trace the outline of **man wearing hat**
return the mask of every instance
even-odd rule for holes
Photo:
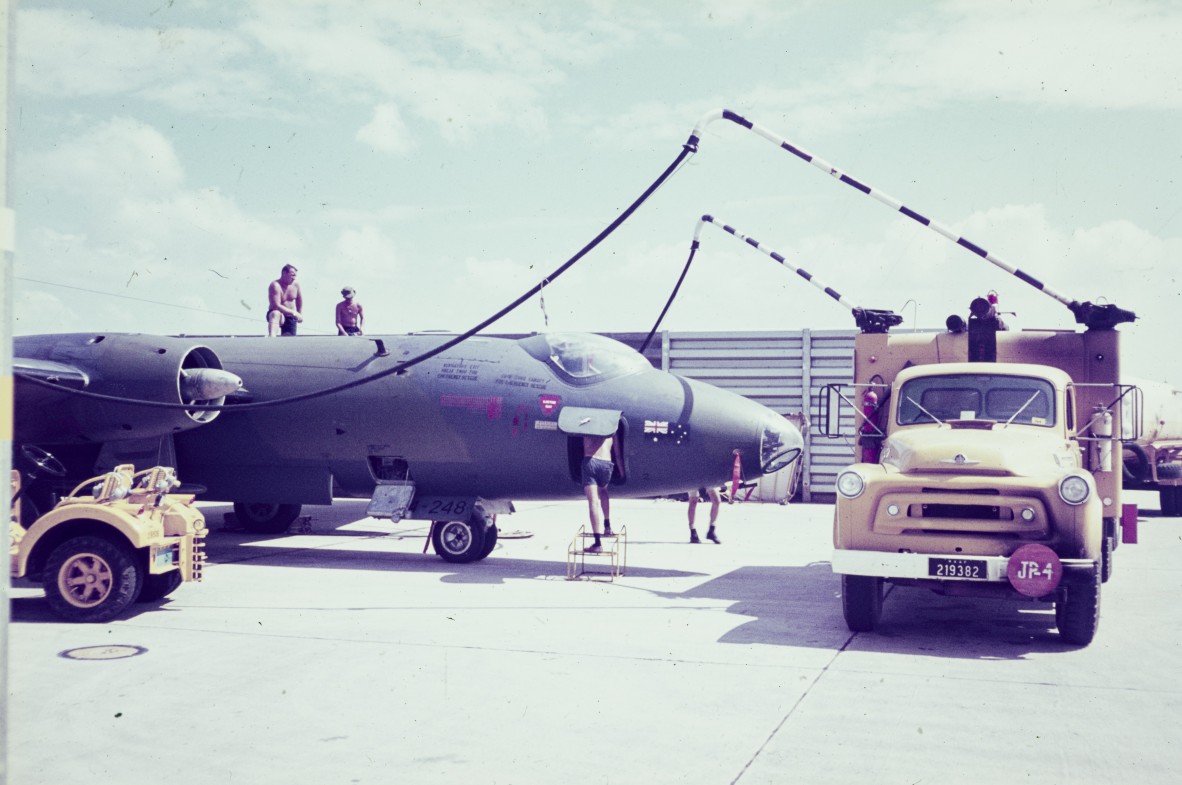
[[[363,335],[363,307],[355,298],[355,291],[353,287],[347,286],[341,290],[343,300],[336,305],[336,324],[339,335]]]

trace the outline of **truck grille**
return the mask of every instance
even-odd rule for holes
[[[919,492],[902,490],[884,494],[876,504],[872,526],[875,533],[892,535],[933,534],[981,535],[990,536],[1002,534],[1031,538],[1045,537],[1050,527],[1049,511],[1040,498],[1007,494],[991,489],[957,489],[953,491],[924,488]]]

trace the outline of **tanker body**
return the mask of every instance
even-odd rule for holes
[[[1123,486],[1128,489],[1155,490],[1159,493],[1162,515],[1174,517],[1182,515],[1182,392],[1168,384],[1137,379],[1135,383],[1140,392],[1139,404],[1140,428],[1136,438],[1123,446]],[[1133,402],[1128,401],[1126,411]]]

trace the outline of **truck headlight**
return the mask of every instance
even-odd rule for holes
[[[841,473],[836,480],[836,489],[842,496],[852,499],[858,497],[863,492],[865,485],[865,480],[857,471],[848,470]]]
[[[1073,474],[1065,477],[1060,481],[1058,491],[1062,500],[1071,505],[1079,505],[1085,502],[1090,496],[1090,488],[1086,479],[1082,476]]]

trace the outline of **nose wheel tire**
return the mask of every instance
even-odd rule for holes
[[[126,548],[100,537],[84,536],[67,540],[52,551],[46,563],[44,578],[44,587],[49,605],[58,615],[72,622],[106,622],[119,615],[141,592],[144,573],[137,567],[133,554]]]

